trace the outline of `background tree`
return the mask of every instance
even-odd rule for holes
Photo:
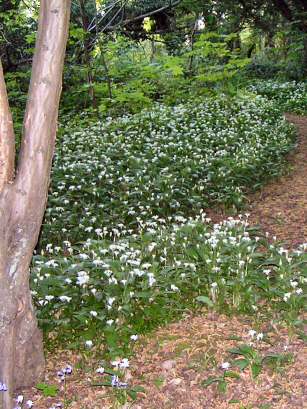
[[[58,108],[61,90],[62,74],[69,22],[70,0],[41,0],[40,9],[39,25],[28,100],[24,119],[22,144],[16,172],[14,168],[15,149],[13,125],[5,87],[2,64],[0,68],[0,229],[0,381],[8,386],[8,392],[0,394],[0,409],[12,409],[11,398],[14,388],[33,384],[43,373],[44,365],[42,338],[38,329],[29,288],[29,267],[40,229],[45,209],[57,126]]]

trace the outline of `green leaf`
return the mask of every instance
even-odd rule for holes
[[[210,376],[210,377],[203,381],[201,383],[202,386],[207,387],[214,383],[223,381],[223,378],[219,377],[214,377]]]
[[[238,359],[233,362],[233,365],[238,367],[239,369],[243,371],[249,364],[249,361],[246,359]]]
[[[40,390],[46,398],[47,397],[53,397],[57,396],[58,391],[58,387],[55,385],[49,385],[44,383],[40,383],[36,385],[36,389]]]
[[[256,363],[252,363],[251,365],[252,377],[255,379],[260,373],[262,369],[262,365]]]
[[[144,393],[145,391],[146,390],[142,387],[140,386],[136,386],[128,390],[127,391],[128,396],[134,401],[137,399],[137,393]]]
[[[240,375],[237,373],[233,371],[225,371],[224,376],[224,378],[228,378],[227,377],[236,379],[240,379]]]
[[[209,307],[213,307],[214,304],[213,303],[209,297],[205,296],[198,296],[197,298],[196,296],[196,301],[201,302],[199,303],[203,303],[209,306]]]
[[[139,393],[145,393],[145,388],[141,386],[136,386],[131,389],[132,390]]]
[[[227,382],[223,380],[223,381],[218,382],[218,390],[219,392],[224,394],[225,392],[226,394],[227,386]]]
[[[229,349],[229,352],[233,354],[242,355],[246,357],[255,357],[256,353],[256,351],[251,347],[249,345],[243,344],[236,348]]]
[[[302,331],[298,331],[298,337],[304,341],[305,343],[307,340],[307,335]]]
[[[127,394],[134,402],[137,398],[137,393],[133,390],[129,390],[128,389]]]

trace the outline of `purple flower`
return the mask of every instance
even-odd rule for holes
[[[120,382],[118,376],[114,375],[113,374],[111,381],[111,383],[112,387],[119,388],[127,388],[128,384],[126,383]]]
[[[74,368],[70,365],[67,365],[63,371],[65,374],[70,375],[72,373],[73,369]]]
[[[57,376],[59,377],[60,381],[64,381],[65,379],[65,372],[64,374],[63,370],[61,370],[57,372]]]
[[[67,365],[66,367],[61,370],[57,371],[57,375],[60,379],[60,381],[64,381],[66,377],[66,375],[70,375],[72,373],[73,369],[74,368],[70,365]]]

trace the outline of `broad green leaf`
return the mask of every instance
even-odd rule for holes
[[[213,307],[213,305],[214,305],[212,301],[209,297],[205,296],[198,296],[197,298],[196,296],[196,301],[201,302],[199,303],[203,303],[209,306],[209,307]]]
[[[262,369],[262,365],[257,363],[252,363],[251,365],[252,377],[255,379],[260,373]]]
[[[233,365],[237,367],[243,371],[249,364],[249,361],[246,359],[238,359],[233,362]]]

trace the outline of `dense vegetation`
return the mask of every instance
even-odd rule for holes
[[[305,245],[293,251],[286,250],[275,239],[272,245],[261,229],[250,228],[245,210],[245,196],[285,170],[285,155],[296,145],[296,130],[284,118],[284,112],[307,114],[306,56],[307,47],[304,2],[284,2],[289,9],[279,8],[280,2],[253,1],[241,2],[204,2],[188,0],[175,2],[131,1],[122,9],[118,1],[74,1],[65,72],[58,141],[53,166],[49,198],[43,226],[32,265],[31,286],[40,324],[49,347],[64,339],[68,348],[104,347],[104,355],[111,358],[127,356],[136,337],[184,314],[204,307],[230,313],[252,314],[259,319],[281,320],[290,325],[295,323],[304,303],[303,287],[306,262]],[[21,133],[21,118],[26,99],[38,7],[34,0],[28,9],[24,2],[8,0],[0,8],[0,15],[3,19],[3,34],[0,38],[0,48],[17,134]],[[227,209],[235,217],[213,225],[203,209],[216,207]]]
[[[73,346],[98,336],[116,357],[132,334],[144,332],[192,308],[199,307],[199,301],[226,311],[254,312],[258,302],[268,303],[270,314],[276,309],[284,312],[287,319],[294,316],[302,305],[301,286],[302,282],[303,249],[292,254],[276,245],[270,247],[259,231],[250,231],[245,220],[232,220],[212,227],[203,212],[203,208],[220,204],[242,207],[245,193],[250,189],[258,188],[268,178],[279,174],[285,153],[294,145],[295,130],[282,118],[283,106],[292,104],[293,87],[291,83],[283,95],[282,106],[257,95],[228,98],[224,96],[188,103],[171,108],[160,105],[139,114],[122,117],[72,132],[70,124],[61,137],[61,143],[56,155],[52,178],[53,182],[41,242],[44,246],[41,256],[35,256],[33,268],[33,288],[43,328],[55,331],[56,326],[61,326],[61,337],[69,337]],[[262,90],[262,82],[252,87]],[[303,85],[298,85],[297,96]],[[259,252],[264,246],[268,250]]]

